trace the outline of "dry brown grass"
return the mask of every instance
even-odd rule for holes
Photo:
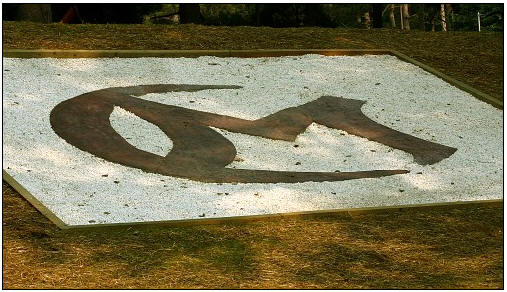
[[[503,100],[503,33],[473,32],[451,32],[447,33],[437,32],[406,31],[386,29],[378,30],[314,28],[224,27],[210,27],[194,25],[130,25],[112,24],[108,25],[92,24],[76,25],[3,22],[3,48],[36,49],[260,49],[331,49],[378,48],[398,50],[449,75],[497,98]]]
[[[231,224],[189,227],[123,227],[90,230],[61,231],[39,213],[4,181],[3,189],[3,288],[298,288],[503,288],[503,208],[471,206],[447,210],[412,210],[400,213],[363,215],[352,218],[347,216],[327,216],[311,219],[287,219],[246,224]],[[220,49],[293,48],[394,48],[499,98],[503,97],[503,34],[402,32],[386,30],[375,31],[311,28],[281,29],[241,27],[225,28],[221,27],[145,25],[45,25],[4,22],[4,48],[118,49]]]
[[[39,213],[4,181],[3,188],[3,288],[250,288],[501,288],[503,280],[503,257],[502,253],[503,223],[502,207],[471,206],[448,210],[412,210],[391,214],[372,214],[353,217],[339,215],[308,219],[286,219],[245,224],[231,224],[185,227],[123,227],[81,230],[61,231]]]

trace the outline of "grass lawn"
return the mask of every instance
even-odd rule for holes
[[[37,211],[4,181],[3,189],[3,289],[42,288],[338,288],[503,288],[503,207],[470,205],[451,209],[415,209],[397,213],[323,216],[316,218],[298,218],[242,224],[229,224],[186,227],[121,227],[86,230],[61,231]],[[319,48],[379,48],[396,49],[503,101],[503,33],[456,32],[444,33],[312,28],[284,29],[241,27],[208,27],[192,25],[173,26],[157,25],[70,25],[3,22],[3,48],[117,49],[192,49]]]

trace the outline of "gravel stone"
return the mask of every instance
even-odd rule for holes
[[[3,79],[3,157],[8,173],[68,225],[191,219],[253,215],[333,209],[495,199],[503,197],[503,112],[411,64],[402,61],[393,56],[336,56],[305,55],[300,57],[262,58],[132,58],[72,59],[38,58],[30,59],[4,58],[4,66],[13,70]],[[226,167],[291,171],[353,171],[379,169],[408,169],[410,173],[380,178],[336,182],[280,184],[204,183],[150,173],[106,161],[69,144],[54,133],[49,122],[49,112],[62,101],[90,91],[111,87],[158,83],[237,85],[244,86],[238,90],[211,90],[189,93],[150,94],[140,97],[147,100],[246,119],[257,119],[286,108],[301,105],[325,95],[339,96],[367,101],[362,110],[370,118],[393,129],[458,149],[450,158],[429,166],[417,165],[408,153],[337,130],[313,123],[293,142],[273,140],[215,129],[226,136],[236,147],[241,161],[234,161]],[[115,108],[110,118],[112,126],[135,147],[162,155],[170,151],[172,143],[157,127],[120,108]],[[103,173],[121,182],[116,184],[102,177]],[[226,192],[227,196],[209,195]]]

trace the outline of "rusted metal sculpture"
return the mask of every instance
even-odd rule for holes
[[[335,129],[340,129],[357,136],[363,137],[412,154],[416,162],[423,165],[436,163],[452,155],[457,149],[426,141],[394,130],[377,123],[364,115],[360,110],[365,101],[329,96],[325,96],[303,105],[285,109],[257,120],[247,120],[148,101],[134,97],[150,93],[160,93],[181,91],[190,92],[214,89],[239,89],[241,86],[219,85],[189,85],[157,84],[103,89],[83,94],[62,102],[52,110],[50,118],[53,129],[61,137],[74,146],[109,161],[155,173],[206,182],[275,183],[290,183],[312,181],[337,181],[364,178],[372,178],[407,173],[407,170],[374,170],[351,172],[303,172],[256,170],[225,168],[236,157],[236,149],[230,141],[214,130],[210,126],[230,131],[279,140],[293,141],[313,122]],[[156,125],[173,141],[173,149],[164,157],[138,149],[130,144],[111,127],[109,117],[115,105],[133,113],[139,117]]]

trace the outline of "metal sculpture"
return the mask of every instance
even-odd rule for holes
[[[203,182],[226,183],[234,182],[245,183],[291,183],[311,181],[336,181],[365,178],[372,178],[407,173],[407,170],[374,170],[350,172],[300,172],[238,169],[226,168],[236,156],[236,149],[230,141],[209,126],[235,132],[278,140],[293,141],[313,122],[332,128],[341,130],[412,154],[416,162],[423,165],[436,163],[452,155],[456,149],[428,141],[391,129],[368,118],[360,110],[365,101],[329,96],[323,96],[311,102],[295,107],[285,109],[257,120],[247,120],[148,101],[135,97],[150,93],[161,93],[181,91],[188,92],[216,89],[239,89],[241,86],[221,85],[201,85],[158,84],[108,88],[83,94],[62,102],[52,110],[50,117],[52,127],[59,136],[78,148],[109,161],[159,174],[185,178]],[[116,105],[133,113],[139,117],[156,125],[173,141],[173,149],[164,157],[138,149],[130,144],[111,127],[109,117]]]

